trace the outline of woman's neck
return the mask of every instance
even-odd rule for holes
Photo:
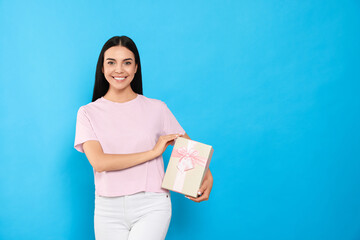
[[[136,93],[130,88],[130,90],[126,91],[117,92],[109,90],[104,96],[104,98],[111,101],[116,102],[122,103],[130,101],[136,98],[138,94]]]

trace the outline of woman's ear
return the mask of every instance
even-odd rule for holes
[[[137,65],[136,63],[135,68],[135,74],[137,71],[138,63]]]

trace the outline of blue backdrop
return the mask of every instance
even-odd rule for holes
[[[138,46],[142,67],[144,96],[165,101],[180,123],[192,139],[212,145],[215,149],[210,168],[214,177],[214,186],[208,202],[196,203],[176,193],[172,193],[173,213],[167,239],[274,239],[279,240],[302,239],[360,239],[360,99],[359,95],[360,87],[360,5],[358,1],[204,1],[93,1],[2,1],[0,3],[0,81],[1,132],[0,147],[1,170],[0,179],[0,239],[94,239],[93,225],[94,203],[94,180],[91,166],[84,155],[73,148],[77,109],[91,101],[97,58],[104,43],[114,35],[126,35],[132,38]],[[172,149],[170,145],[164,155],[166,165]]]

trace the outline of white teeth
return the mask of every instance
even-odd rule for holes
[[[124,80],[126,78],[118,78],[114,77],[114,79],[119,80]]]

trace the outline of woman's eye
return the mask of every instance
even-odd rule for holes
[[[126,65],[130,65],[132,63],[130,62],[125,62]]]
[[[108,64],[112,65],[114,63],[112,62],[108,62]]]

